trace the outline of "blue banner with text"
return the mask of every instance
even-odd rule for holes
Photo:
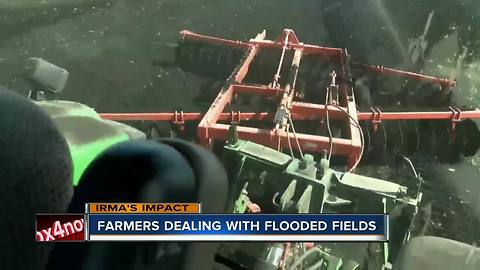
[[[169,214],[88,214],[88,227],[87,240],[94,241],[276,241],[388,241],[388,216],[381,214],[355,215],[313,214],[281,214],[277,215],[265,214],[185,214],[178,215]]]

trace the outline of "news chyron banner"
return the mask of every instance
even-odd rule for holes
[[[201,214],[201,204],[197,203],[91,203],[86,205],[86,213],[78,214],[53,215],[41,214],[37,215],[37,241],[203,241],[227,242],[232,241],[292,242],[356,242],[383,242],[389,240],[389,222],[388,215],[382,214],[367,214],[363,215],[341,214]]]

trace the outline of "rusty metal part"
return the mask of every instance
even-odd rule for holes
[[[247,205],[248,213],[254,213],[252,214],[259,213],[261,212],[261,209],[257,204],[250,202]]]
[[[286,265],[286,261],[287,261],[290,255],[291,249],[291,244],[289,243],[284,243],[283,248],[284,248],[283,251],[280,264],[278,269],[281,270],[285,270]]]

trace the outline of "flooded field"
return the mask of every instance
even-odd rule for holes
[[[140,112],[169,111],[180,108],[186,111],[204,110],[208,104],[195,102],[198,96],[219,84],[210,79],[180,70],[172,61],[179,31],[185,29],[200,33],[237,39],[251,38],[264,29],[272,40],[285,28],[293,29],[302,41],[308,43],[347,48],[354,59],[372,64],[387,65],[457,80],[458,85],[453,94],[453,103],[460,107],[480,108],[480,2],[473,0],[447,1],[428,0],[392,1],[373,0],[363,1],[312,0],[292,1],[280,0],[238,1],[212,0],[195,1],[191,0],[51,0],[40,1],[18,0],[0,0],[0,84],[25,95],[30,89],[21,74],[22,62],[29,57],[41,57],[70,71],[68,86],[59,98],[81,102],[93,107],[99,112]],[[431,211],[430,225],[422,233],[444,236],[472,244],[479,244],[480,192],[480,157],[472,157],[453,164],[436,163],[435,158],[417,158],[419,169],[426,182],[425,212]],[[369,174],[386,177],[374,169],[362,168]]]

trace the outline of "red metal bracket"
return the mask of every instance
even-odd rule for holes
[[[237,112],[232,111],[231,113],[230,111],[231,117],[231,121],[230,119],[231,124],[239,124],[241,121],[241,115],[240,111],[235,111]]]
[[[174,124],[178,127],[181,132],[184,132],[185,128],[185,118],[184,113],[183,111],[177,112],[179,111],[175,111],[174,114],[174,120],[171,122]]]
[[[247,205],[247,213],[249,213],[256,214],[261,213],[261,209],[257,204],[250,202]]]
[[[371,123],[372,121],[373,126],[373,130],[376,131],[378,130],[380,123],[381,125],[382,119],[382,113],[380,109],[375,107],[371,107],[371,109],[373,113]]]
[[[462,121],[462,113],[460,109],[458,107],[454,106],[450,106],[449,109],[450,109],[452,113],[451,120],[451,136],[452,140],[455,140],[456,130],[456,124]]]
[[[278,37],[276,41],[280,43],[282,43],[282,45],[287,45],[287,48],[291,48],[290,44],[291,45],[300,45],[300,42],[293,30],[289,29],[284,29],[283,34]],[[285,44],[285,40],[287,41]]]
[[[462,112],[458,107],[454,106],[450,106],[449,109],[450,110],[452,111],[452,115],[451,119],[452,123],[452,129],[454,125],[462,120]]]
[[[183,111],[177,112],[179,111],[175,111],[174,114],[174,120],[172,122],[173,124],[182,125],[180,124],[185,124],[184,112]]]

